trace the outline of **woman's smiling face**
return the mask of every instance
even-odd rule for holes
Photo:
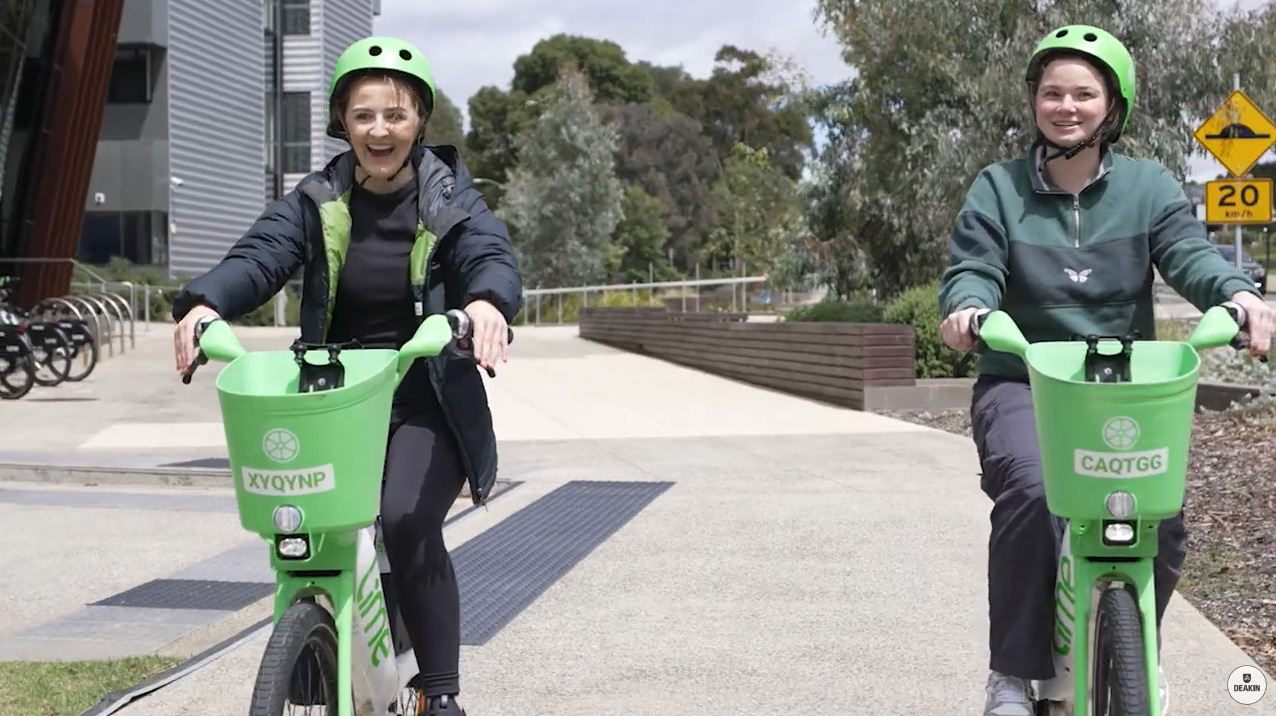
[[[1067,57],[1050,61],[1043,70],[1034,99],[1036,123],[1042,134],[1053,143],[1066,147],[1074,146],[1095,133],[1109,111],[1109,98],[1102,75],[1097,68],[1079,58]]]
[[[420,135],[424,121],[419,100],[406,83],[382,76],[369,76],[357,79],[350,88],[342,118],[351,145],[361,166],[372,178],[384,181],[394,176],[404,164],[413,145]]]

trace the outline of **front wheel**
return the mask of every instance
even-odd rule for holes
[[[278,621],[267,644],[258,672],[252,695],[250,716],[281,716],[286,713],[313,713],[309,709],[295,710],[289,707],[325,706],[323,713],[335,716],[337,699],[337,633],[331,614],[318,604],[310,601],[300,601],[289,607]]]
[[[1146,664],[1141,616],[1134,594],[1126,588],[1112,588],[1103,591],[1098,602],[1095,626],[1094,672],[1092,679],[1093,706],[1092,713],[1113,716],[1146,716],[1150,711]]]
[[[35,372],[34,363],[29,353],[23,355],[0,357],[0,399],[14,400],[22,398],[31,390],[35,383]]]
[[[28,326],[28,334],[32,343],[32,355],[35,365],[34,381],[41,386],[56,387],[66,380],[72,369],[73,347],[67,336],[53,323],[33,323]]]

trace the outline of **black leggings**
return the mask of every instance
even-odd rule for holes
[[[452,562],[443,540],[442,528],[447,514],[463,487],[464,477],[455,442],[436,403],[410,412],[397,407],[391,421],[381,508],[384,540],[403,624],[413,644],[420,674],[414,682],[430,696],[459,694],[459,593]]]

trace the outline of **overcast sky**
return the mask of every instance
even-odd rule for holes
[[[513,61],[540,40],[560,32],[611,40],[622,46],[630,60],[644,60],[663,65],[681,64],[692,76],[705,77],[712,69],[714,52],[725,43],[764,52],[773,48],[798,60],[816,85],[844,80],[849,73],[834,39],[823,35],[813,16],[815,0],[499,0],[452,0],[448,2],[419,2],[415,0],[382,0],[382,14],[375,22],[375,32],[402,36],[418,45],[432,62],[439,86],[460,107],[468,123],[467,100],[484,84],[507,88],[513,74]],[[1209,157],[1194,160],[1192,178],[1209,179],[1225,170]],[[1265,0],[1235,0],[1244,7],[1260,6]],[[1263,108],[1269,116],[1276,116],[1276,108]],[[1220,101],[1225,96],[1229,88],[1220,88]]]

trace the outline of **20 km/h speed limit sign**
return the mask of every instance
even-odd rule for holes
[[[1210,181],[1206,183],[1205,190],[1206,221],[1210,223],[1241,224],[1268,223],[1272,221],[1273,211],[1273,183],[1271,179],[1234,179]]]

